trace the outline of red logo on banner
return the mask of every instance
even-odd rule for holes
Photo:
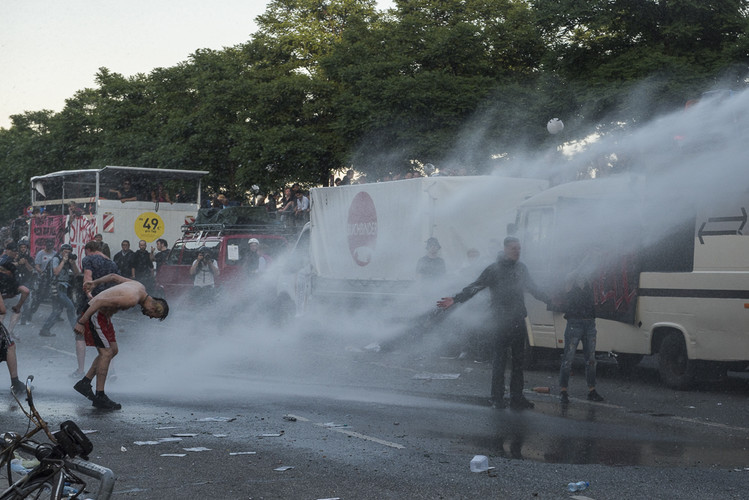
[[[369,264],[376,246],[377,234],[377,216],[374,202],[368,193],[362,191],[357,194],[352,201],[348,214],[347,229],[347,233],[350,252],[355,262],[360,266],[365,266]]]

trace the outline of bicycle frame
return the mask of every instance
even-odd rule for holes
[[[7,470],[9,487],[0,493],[0,500],[24,498],[32,492],[44,493],[44,498],[59,499],[63,498],[66,479],[76,485],[82,486],[72,498],[78,498],[86,486],[86,482],[76,476],[73,472],[98,480],[99,486],[96,496],[97,499],[109,499],[114,488],[115,476],[111,470],[73,455],[82,454],[82,450],[69,450],[58,441],[36,409],[33,402],[31,382],[34,376],[28,376],[26,383],[27,401],[30,408],[27,413],[20,401],[16,398],[22,410],[34,427],[23,436],[10,432],[3,434],[0,443],[0,469],[4,464]],[[40,463],[25,476],[13,483],[10,464],[16,450],[21,450],[36,457]],[[41,443],[31,440],[31,437],[43,430],[51,443]],[[84,438],[88,446],[87,451],[91,450],[90,442]],[[70,422],[75,429],[80,431],[74,424]],[[63,432],[64,423],[59,434]],[[67,441],[68,449],[71,441]]]

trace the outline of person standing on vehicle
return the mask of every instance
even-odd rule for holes
[[[211,256],[210,251],[204,246],[198,250],[198,254],[190,269],[190,274],[193,278],[194,285],[191,297],[194,304],[202,304],[212,300],[216,279],[219,275],[219,269],[216,262]]]
[[[111,400],[105,393],[106,380],[111,360],[119,353],[111,318],[116,312],[140,305],[143,314],[152,318],[165,319],[169,310],[167,302],[163,299],[150,297],[142,284],[113,273],[99,279],[84,282],[83,286],[84,292],[88,294],[98,286],[113,283],[114,285],[91,298],[88,306],[79,319],[74,328],[75,333],[85,336],[86,344],[97,348],[98,353],[86,375],[74,385],[74,389],[92,401],[92,405],[97,408],[111,410],[121,410],[121,405]],[[96,379],[96,393],[93,392],[91,384],[95,375]]]
[[[564,337],[564,352],[559,376],[560,394],[560,402],[564,405],[569,404],[568,385],[572,363],[575,356],[578,344],[582,342],[585,365],[585,375],[588,388],[587,400],[599,402],[604,399],[596,390],[596,337],[597,333],[595,321],[595,300],[592,281],[599,266],[598,252],[594,250],[587,254],[579,266],[567,277],[565,286],[564,317],[567,321]]]
[[[83,272],[83,279],[84,283],[98,279],[111,274],[117,274],[119,270],[116,264],[102,252],[102,246],[98,241],[94,240],[86,243],[84,249],[85,255],[81,262],[81,268]],[[76,348],[77,370],[70,375],[76,378],[84,376],[85,371],[85,365],[86,343],[83,335],[76,334]],[[78,313],[82,314],[88,306],[89,302],[87,294],[81,293],[82,302],[77,305]],[[115,285],[110,282],[98,286],[91,291],[91,296],[94,297],[104,290]]]
[[[47,337],[55,336],[51,329],[61,311],[65,309],[71,328],[75,326],[76,318],[76,310],[75,306],[69,297],[68,292],[73,277],[78,275],[80,272],[76,263],[76,255],[72,253],[73,247],[68,244],[63,244],[60,248],[59,253],[50,261],[47,272],[51,273],[50,280],[50,295],[53,307],[51,312],[40,330],[39,335]]]
[[[492,405],[496,408],[504,408],[508,405],[504,401],[506,353],[510,349],[512,362],[510,385],[510,407],[517,410],[533,408],[534,404],[523,396],[523,371],[524,353],[527,331],[525,320],[527,313],[524,301],[524,292],[528,291],[536,298],[548,304],[551,300],[532,280],[525,264],[519,261],[521,246],[517,237],[509,236],[504,239],[504,251],[499,254],[497,261],[489,265],[476,280],[453,297],[446,297],[437,302],[438,308],[447,309],[455,303],[465,302],[485,288],[489,288],[491,295],[491,307],[496,328],[494,343],[494,354],[491,390]]]

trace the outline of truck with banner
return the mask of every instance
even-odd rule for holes
[[[152,244],[162,237],[171,245],[182,233],[181,229],[184,224],[193,222],[201,203],[201,179],[207,172],[201,171],[112,166],[99,169],[69,170],[33,177],[31,183],[30,251],[32,255],[44,248],[46,240],[54,240],[56,249],[63,243],[70,243],[76,256],[82,257],[85,244],[99,232],[113,253],[119,250],[122,240],[129,240],[134,249],[140,239]]]
[[[546,188],[547,180],[490,176],[466,176],[444,177],[435,176],[368,184],[315,188],[310,191],[311,204],[310,221],[301,232],[279,279],[278,309],[282,311],[295,311],[298,316],[324,303],[332,304],[335,310],[349,310],[359,304],[367,307],[384,302],[410,310],[433,305],[443,291],[461,284],[465,285],[477,277],[480,271],[463,271],[469,254],[480,254],[480,265],[494,260],[507,233],[507,226],[515,221],[517,207],[524,200]],[[439,254],[445,263],[445,274],[439,283],[419,279],[417,263],[426,251],[426,242],[435,237],[440,247]]]
[[[721,376],[728,370],[741,371],[749,368],[749,239],[746,231],[748,196],[744,185],[726,186],[717,196],[708,189],[675,189],[670,184],[649,177],[623,175],[572,182],[553,187],[525,201],[519,208],[517,232],[523,246],[522,258],[539,285],[554,290],[562,290],[566,277],[585,261],[587,255],[597,255],[591,272],[598,332],[596,347],[600,354],[612,354],[625,369],[632,367],[646,355],[657,355],[660,377],[667,386],[679,389],[688,388],[697,378]],[[529,351],[534,355],[552,353],[556,358],[564,347],[565,320],[562,300],[552,310],[528,295]]]

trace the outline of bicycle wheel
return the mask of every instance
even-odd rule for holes
[[[49,478],[36,478],[23,485],[22,487],[16,488],[11,487],[0,496],[0,500],[15,500],[30,499],[32,500],[47,499],[51,497],[54,487]]]

